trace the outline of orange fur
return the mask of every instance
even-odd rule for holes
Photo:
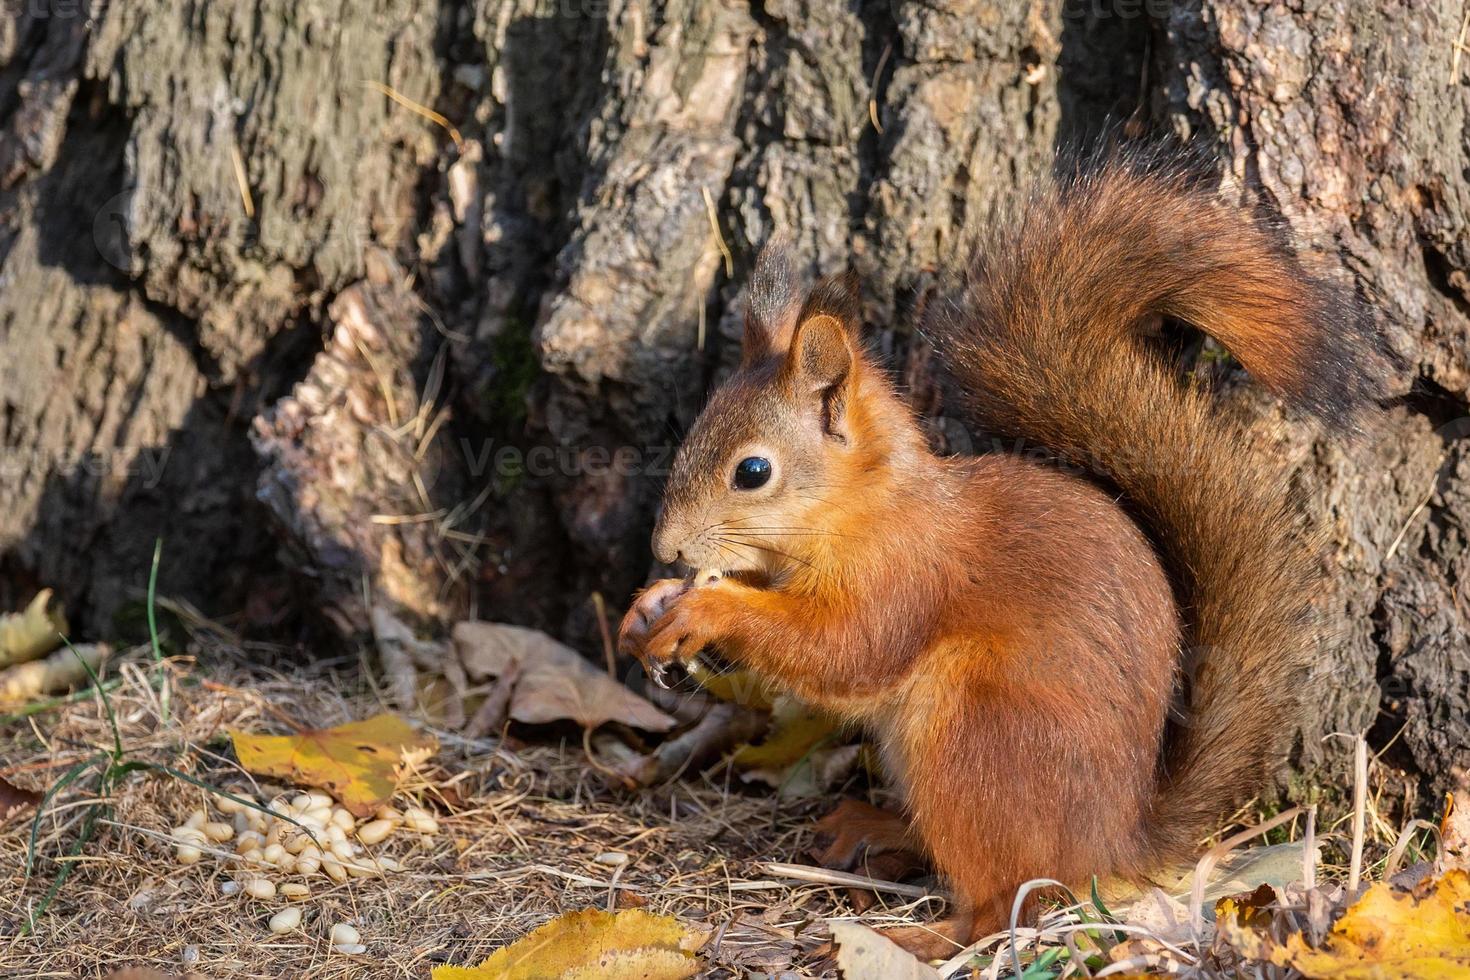
[[[726,571],[723,580],[697,588],[657,585],[658,610],[635,604],[620,634],[623,649],[654,663],[688,659],[707,646],[776,680],[804,699],[870,725],[904,794],[915,834],[958,893],[960,913],[939,939],[961,941],[1004,924],[1018,885],[1039,877],[1081,884],[1092,874],[1140,877],[1191,845],[1233,801],[1267,783],[1295,717],[1312,625],[1306,618],[1312,538],[1292,520],[1281,468],[1254,448],[1243,424],[1215,413],[1204,394],[1180,383],[1138,339],[1139,326],[1168,315],[1214,331],[1268,385],[1327,415],[1366,390],[1374,367],[1351,307],[1303,269],[1254,223],[1168,170],[1112,162],[1099,173],[1039,196],[978,260],[955,302],[935,304],[928,324],[981,426],[1031,439],[1095,472],[1137,516],[1094,482],[1042,463],[1001,455],[942,459],[931,454],[911,413],[857,343],[856,303],[845,283],[825,282],[802,302],[787,294],[754,297],[742,370],[715,396],[678,454],[654,541],[661,559]],[[1165,731],[1185,646],[1203,650],[1203,668],[1191,679],[1188,725]],[[755,490],[732,485],[733,468],[749,455],[771,460],[773,479]],[[764,256],[756,281],[787,289],[794,278],[779,256]],[[909,935],[925,953],[944,951]]]

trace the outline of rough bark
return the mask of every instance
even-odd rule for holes
[[[1429,790],[1463,783],[1470,760],[1470,408],[1470,55],[1458,48],[1464,4],[1256,3],[1247,0],[891,3],[818,0],[616,0],[604,5],[502,0],[193,4],[178,0],[115,0],[90,12],[56,1],[7,7],[0,30],[0,562],[0,598],[13,606],[35,584],[58,586],[84,624],[98,632],[144,580],[154,537],[168,538],[162,585],[208,610],[271,619],[284,581],[295,581],[350,634],[364,627],[363,595],[386,596],[425,625],[469,609],[593,639],[593,590],[615,605],[650,572],[646,539],[668,451],[737,350],[744,276],[760,241],[784,233],[811,275],[852,267],[864,277],[868,334],[932,425],[936,446],[965,450],[967,434],[946,416],[912,320],[937,276],[960,261],[992,211],[1050,168],[1059,145],[1169,132],[1217,149],[1228,194],[1278,212],[1302,245],[1338,262],[1376,309],[1403,364],[1384,419],[1358,440],[1327,439],[1294,421],[1280,450],[1334,522],[1337,546],[1324,570],[1333,640],[1322,649],[1322,714],[1303,734],[1304,762],[1323,760],[1322,732],[1366,730]],[[380,82],[449,118],[460,138],[370,86]],[[1214,370],[1227,396],[1278,413],[1229,371]]]

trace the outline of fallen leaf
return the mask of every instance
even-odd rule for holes
[[[834,921],[829,924],[837,952],[836,959],[838,971],[845,980],[939,980],[940,973],[877,932],[855,922]]]
[[[416,731],[398,715],[382,714],[369,719],[322,730],[308,730],[285,736],[258,735],[233,731],[229,732],[241,764],[252,773],[278,777],[329,791],[349,811],[361,818],[390,800],[398,784],[398,770],[406,755],[422,760],[437,751],[437,740]]]
[[[702,966],[692,953],[703,941],[707,933],[671,917],[656,915],[635,909],[616,912],[590,909],[565,914],[539,927],[515,943],[499,950],[476,967],[435,967],[431,980],[684,980],[695,975]]]
[[[778,692],[774,686],[751,671],[743,669],[713,669],[701,661],[695,661],[687,667],[690,676],[701,688],[720,700],[759,710],[771,710]]]
[[[23,612],[0,615],[0,667],[32,660],[59,647],[67,630],[67,624],[59,604],[54,608],[51,603],[52,590],[46,589],[38,593]]]
[[[92,673],[100,673],[102,661],[112,652],[107,644],[79,644],[55,651],[46,657],[12,665],[0,671],[0,707],[23,704],[43,695],[76,687],[89,680],[88,666]]]
[[[614,721],[647,731],[662,732],[674,728],[675,720],[599,669],[570,648],[538,630],[497,623],[466,621],[454,626],[453,639],[462,664],[471,678],[499,677],[508,670],[516,670],[519,674],[510,697],[509,716],[518,722],[536,724],[570,719],[590,728]]]
[[[1445,870],[1456,868],[1470,870],[1470,805],[1462,804],[1452,792],[1448,797],[1440,826],[1442,846],[1440,860]]]
[[[4,778],[0,776],[0,824],[4,823],[14,814],[21,810],[39,805],[43,795],[35,791],[18,788]]]
[[[1216,924],[1222,938],[1244,957],[1295,969],[1317,980],[1375,980],[1389,976],[1409,980],[1448,980],[1470,976],[1470,874],[1455,869],[1436,880],[1427,880],[1408,893],[1382,883],[1374,884],[1340,917],[1321,946],[1313,949],[1299,932],[1279,942],[1253,922],[1260,914],[1248,901],[1225,900],[1220,903]]]

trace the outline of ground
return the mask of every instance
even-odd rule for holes
[[[439,754],[400,786],[399,805],[418,802],[439,816],[440,834],[394,837],[378,852],[402,862],[403,872],[335,884],[316,876],[299,930],[276,936],[267,920],[287,904],[228,894],[233,874],[223,852],[187,866],[177,862],[168,834],[209,797],[201,785],[245,791],[264,801],[291,787],[259,783],[236,763],[227,731],[282,731],[284,719],[322,728],[384,711],[385,698],[366,662],[302,659],[273,648],[243,645],[205,630],[193,632],[184,655],[157,663],[147,645],[123,652],[107,664],[103,698],[91,690],[0,717],[0,776],[19,787],[41,790],[59,785],[79,762],[113,751],[119,764],[144,762],[176,769],[182,776],[142,768],[123,773],[99,796],[98,769],[87,770],[43,805],[34,843],[34,871],[27,877],[34,809],[18,810],[0,825],[0,967],[2,977],[105,977],[123,966],[148,966],[170,975],[253,978],[428,977],[436,964],[472,965],[562,912],[588,908],[642,908],[701,924],[712,934],[701,952],[708,977],[835,976],[834,965],[817,954],[832,919],[857,919],[869,926],[925,922],[943,910],[939,894],[884,898],[859,916],[845,887],[790,879],[771,861],[811,865],[812,823],[833,801],[786,799],[768,789],[731,785],[728,767],[679,775],[661,785],[634,790],[615,787],[586,758],[580,736],[536,728],[473,741],[441,728]],[[1368,871],[1380,871],[1396,830],[1367,808]],[[333,953],[326,938],[333,923],[346,921],[360,929],[365,954]],[[1058,950],[1077,918],[1063,909],[1049,918]],[[92,837],[74,858],[67,858],[88,819],[94,819]],[[1284,836],[1299,838],[1304,827],[1297,817]],[[120,749],[115,750],[109,712],[116,720]]]

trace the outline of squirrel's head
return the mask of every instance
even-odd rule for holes
[[[850,487],[886,455],[869,400],[887,397],[887,386],[865,362],[858,337],[859,303],[854,282],[848,276],[826,279],[809,292],[802,290],[786,252],[768,245],[759,258],[750,284],[740,367],[712,397],[676,454],[653,539],[654,554],[664,563],[682,562],[695,569],[772,576],[813,563],[833,529]]]

